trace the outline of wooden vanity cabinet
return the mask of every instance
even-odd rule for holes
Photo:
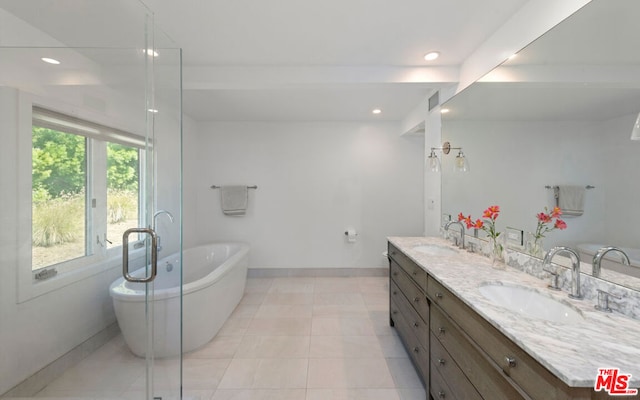
[[[427,388],[429,383],[429,345],[430,341],[428,324],[429,318],[429,305],[426,298],[427,278],[426,272],[418,266],[391,244],[389,244],[388,251],[389,260],[390,324],[394,326],[408,353],[419,375]]]
[[[590,400],[604,398],[602,394],[594,392],[592,388],[577,388],[568,386],[539,363],[433,278],[428,280],[427,296],[431,300],[430,327],[433,337],[432,343],[437,340],[446,349],[457,364],[484,399],[580,400]]]
[[[604,392],[594,392],[592,388],[577,388],[568,386],[514,343],[393,245],[389,243],[388,248],[390,275],[390,324],[395,327],[432,399],[487,400],[597,400],[609,398]]]

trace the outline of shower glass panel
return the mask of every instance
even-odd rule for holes
[[[10,253],[0,267],[0,312],[3,316],[0,333],[0,396],[177,399],[182,398],[182,267],[182,168],[181,49],[154,24],[153,13],[141,2],[129,0],[84,0],[42,1],[0,0],[0,138],[3,142],[1,180],[16,192],[0,215],[9,236],[17,238],[11,246],[1,246]],[[130,284],[127,288],[141,291],[133,311],[122,313],[114,303],[109,288],[123,276],[123,260],[128,259],[128,271],[135,276],[150,275],[157,257],[157,279],[147,283]],[[169,309],[163,304],[167,296],[161,291],[168,286],[177,287],[177,299]],[[133,353],[131,343],[143,341],[143,350]],[[124,330],[123,317],[134,321],[133,329]],[[150,236],[141,231],[154,231],[158,248]],[[125,235],[131,227],[137,231]]]

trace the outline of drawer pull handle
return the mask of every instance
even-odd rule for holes
[[[421,297],[416,296],[414,299],[414,302],[419,302],[420,298]]]
[[[443,391],[439,391],[438,395],[439,396],[437,397],[442,399],[446,397],[446,393]]]
[[[419,351],[419,348],[418,347],[414,347],[413,351],[416,353],[420,352]]]
[[[399,312],[397,310],[393,310],[392,313],[393,314],[395,315]]]
[[[413,326],[417,328],[419,326],[418,322],[414,322]]]
[[[443,334],[445,333],[445,329],[444,327],[440,327],[438,330],[439,332]]]
[[[507,356],[506,355],[505,360],[510,368],[515,368],[517,365],[516,359],[512,357]]]
[[[445,361],[446,363],[445,359],[439,358],[438,361],[439,365],[443,366],[444,364],[445,366]]]
[[[392,255],[396,255],[397,254],[396,251],[392,251],[391,254]]]
[[[413,274],[415,276],[419,273],[417,271],[413,271],[412,275]]]
[[[393,295],[397,295],[398,292],[394,290],[393,293]]]
[[[435,297],[439,299],[442,299],[443,298],[443,294],[439,292],[437,293],[436,293]]]
[[[396,271],[394,271],[393,274],[393,276],[398,276],[398,272]]]

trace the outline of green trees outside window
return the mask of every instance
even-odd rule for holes
[[[88,220],[87,205],[91,203],[86,198],[91,180],[87,173],[90,155],[88,143],[92,140],[82,136],[41,127],[34,126],[32,132],[32,270],[87,255],[89,249],[87,227],[95,227],[95,223]],[[110,238],[112,247],[120,244],[122,232],[127,228],[138,224],[139,162],[139,149],[115,143],[107,143],[106,168],[98,168],[92,173],[106,173],[107,189],[106,209],[107,217],[106,233],[95,233],[90,236],[99,238],[105,234],[102,245]]]

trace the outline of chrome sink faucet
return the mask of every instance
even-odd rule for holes
[[[450,226],[455,224],[460,226],[460,243],[459,248],[464,249],[465,247],[465,228],[463,224],[459,221],[448,221],[444,227],[444,230],[447,231],[449,230]],[[456,239],[456,243],[457,245],[457,241]]]
[[[569,254],[572,263],[571,272],[571,292],[568,297],[575,299],[582,299],[583,297],[580,286],[580,261],[578,253],[574,250],[568,247],[562,246],[557,246],[550,249],[546,254],[543,261],[543,269],[547,266],[549,266],[553,257],[559,253],[565,253]]]
[[[621,254],[622,262],[623,264],[630,265],[630,261],[627,254],[621,249],[617,247],[613,246],[606,247],[600,248],[596,254],[593,258],[592,265],[592,276],[598,278],[596,277],[600,277],[601,269],[601,262],[605,254],[611,251],[615,251]]]

